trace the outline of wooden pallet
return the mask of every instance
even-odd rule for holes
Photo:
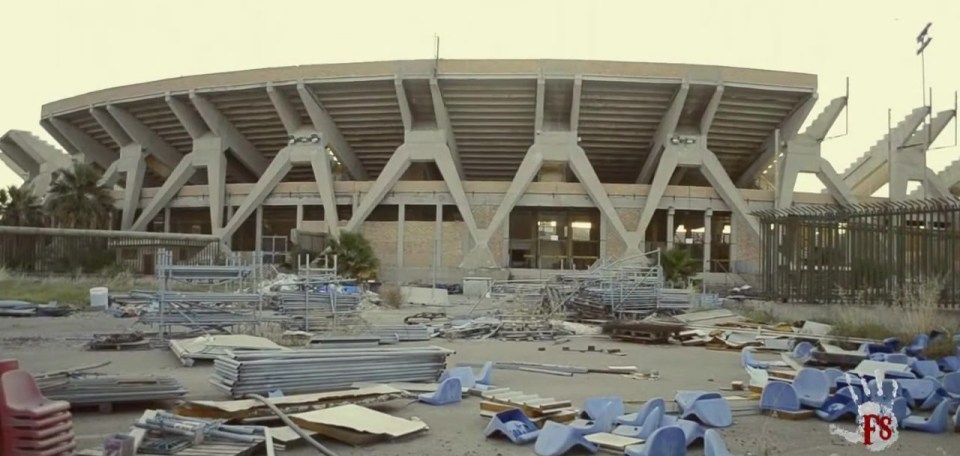
[[[530,394],[519,391],[513,391],[508,388],[500,388],[479,393],[483,400],[480,404],[481,416],[490,417],[497,413],[512,409],[519,409],[538,426],[542,427],[545,422],[550,421],[561,423],[566,423],[574,420],[579,412],[571,407],[572,403],[568,400],[560,400],[553,398],[545,398],[535,394]]]

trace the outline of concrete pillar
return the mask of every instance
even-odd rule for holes
[[[401,269],[404,265],[404,236],[405,214],[405,203],[399,203],[398,208],[397,242],[397,266]]]
[[[263,223],[263,211],[262,206],[258,206],[255,211],[255,252],[262,252]]]
[[[669,207],[667,215],[667,250],[673,249],[674,246],[675,232],[674,222],[675,210],[673,207]]]
[[[737,233],[736,214],[732,214],[730,218],[730,227],[729,258],[729,272],[736,273],[737,271],[736,263],[737,259],[737,250],[738,246],[737,237]]]
[[[712,230],[712,217],[713,209],[706,209],[704,216],[704,240],[703,238],[704,246],[703,271],[706,272],[710,272],[711,256]]]
[[[435,213],[435,235],[434,260],[435,268],[439,268],[442,267],[442,253],[441,255],[443,237],[442,230],[442,224],[443,206],[441,203],[437,203]]]
[[[170,207],[164,207],[164,224],[163,229],[164,233],[169,233],[171,226],[171,212],[172,212]]]
[[[599,236],[600,240],[599,249],[600,247],[600,252],[599,257],[604,259],[607,255],[606,249],[607,247],[607,236],[608,234],[607,229],[608,221],[607,217],[602,215],[600,218]],[[641,251],[645,251],[643,245],[640,246]],[[509,223],[507,226],[509,227]]]
[[[298,203],[296,206],[296,229],[301,230],[303,226],[304,211],[304,207],[302,203]]]

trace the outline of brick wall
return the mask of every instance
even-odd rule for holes
[[[442,239],[441,252],[442,258],[441,263],[444,268],[459,267],[464,255],[464,239],[470,237],[464,222],[442,222]]]
[[[432,267],[435,248],[435,222],[431,221],[424,221],[420,222],[410,221],[404,221],[404,267]]]
[[[382,267],[393,267],[397,266],[397,222],[372,222],[368,221],[360,225],[360,232],[370,241],[371,245],[379,260]]]
[[[733,266],[735,272],[742,273],[755,273],[759,271],[760,251],[760,242],[759,237],[753,233],[745,219],[735,213],[731,215],[734,232],[734,239],[735,245],[731,247],[735,250],[735,263]]]

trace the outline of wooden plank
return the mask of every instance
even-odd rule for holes
[[[542,427],[546,422],[550,421],[560,423],[567,423],[575,420],[579,412],[578,410],[563,409],[539,416],[533,416],[527,415],[529,419],[539,427]],[[504,410],[508,410],[513,408],[500,404],[491,403],[489,404],[491,408],[498,408],[502,407],[502,410],[487,410],[481,409],[480,416],[487,418],[491,418],[497,413]]]
[[[596,433],[596,434],[585,435],[585,439],[599,446],[602,450],[606,450],[618,454],[624,454],[626,446],[642,444],[645,440],[622,436],[609,433]]]
[[[562,401],[557,401],[549,403],[542,404],[538,404],[535,408],[539,410],[543,410],[544,411],[557,409],[562,408],[571,407],[572,402],[568,400],[560,400]]]
[[[798,420],[803,420],[811,418],[815,415],[814,411],[811,409],[804,409],[795,412],[783,411],[764,411],[763,414],[776,418],[795,421]]]

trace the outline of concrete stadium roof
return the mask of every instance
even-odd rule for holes
[[[582,145],[602,181],[634,183],[650,151],[657,131],[681,88],[686,87],[676,131],[698,127],[712,99],[715,109],[707,134],[708,145],[734,180],[747,170],[764,150],[774,131],[817,95],[816,75],[726,67],[672,64],[558,60],[419,60],[281,67],[181,77],[100,90],[43,105],[41,123],[69,151],[89,155],[101,164],[120,151],[117,123],[109,119],[128,114],[123,130],[132,124],[146,126],[168,155],[155,157],[170,162],[192,150],[192,134],[172,105],[187,106],[195,118],[197,99],[208,101],[240,134],[247,144],[268,160],[287,144],[288,132],[276,107],[278,93],[292,107],[301,125],[311,125],[311,118],[302,98],[306,92],[327,112],[344,141],[339,145],[355,156],[369,178],[375,178],[404,138],[405,129],[438,124],[434,97],[438,94],[447,114],[467,180],[511,180],[528,147],[533,143],[537,121],[548,131],[554,125],[574,123]],[[231,158],[230,182],[253,182],[255,173],[245,173],[243,164]],[[293,171],[287,180],[309,180],[311,173]]]

